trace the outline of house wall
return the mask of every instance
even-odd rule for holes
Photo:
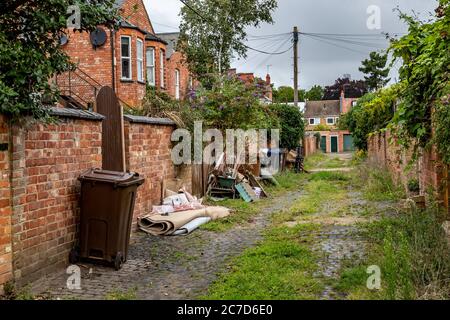
[[[175,70],[179,70],[180,74],[180,99],[184,99],[187,95],[189,89],[189,85],[190,73],[186,63],[185,64],[183,55],[179,52],[174,52],[168,60],[167,58],[167,91],[172,97],[176,97],[176,83]]]
[[[316,118],[320,118],[320,125],[326,126],[331,129],[335,130],[338,127],[335,125],[331,125],[327,124],[327,118],[339,118],[339,115],[334,115],[336,116],[318,117],[314,117]],[[309,119],[311,118],[306,118],[307,124],[305,130],[308,131],[317,131],[317,129],[316,129],[318,125],[310,125],[309,123]]]
[[[139,28],[151,33],[154,34],[154,30],[149,17],[146,9],[142,0],[124,0],[121,9],[121,16],[126,17],[126,20],[134,25],[138,26]]]
[[[12,279],[12,250],[11,227],[11,207],[10,170],[9,135],[9,127],[5,118],[0,114],[0,145],[2,146],[0,150],[0,296],[3,292],[3,284]]]
[[[320,136],[326,136],[327,142],[326,148],[326,152],[329,153],[331,152],[331,136],[337,136],[338,138],[338,152],[344,152],[344,135],[349,134],[350,134],[350,132],[346,130],[332,130],[330,131],[320,131],[318,132],[322,135]]]

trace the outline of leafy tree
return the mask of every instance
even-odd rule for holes
[[[360,150],[367,150],[367,140],[370,134],[383,129],[387,128],[394,115],[395,106],[396,106],[399,94],[403,88],[402,84],[397,84],[388,88],[380,90],[375,93],[369,93],[360,98],[357,103],[347,114],[341,116],[338,125],[340,129],[346,129],[351,131],[354,139],[355,146]]]
[[[324,88],[319,85],[314,85],[310,90],[305,93],[305,99],[307,99],[309,101],[313,101],[322,100],[324,93]]]
[[[338,78],[332,86],[326,86],[324,91],[323,100],[338,100],[343,89],[346,97],[351,98],[359,98],[368,92],[367,84],[362,80],[351,80],[347,78]]]
[[[279,103],[289,103],[294,101],[294,90],[292,87],[288,86],[281,86],[277,89],[273,89],[273,98],[274,102]],[[299,96],[299,101],[305,101],[306,91],[302,89],[300,89],[298,94]]]
[[[205,83],[211,80],[210,75],[216,73],[222,74],[229,69],[232,56],[246,57],[247,48],[243,42],[247,38],[246,27],[258,27],[262,22],[273,23],[272,12],[277,6],[277,0],[199,0],[188,2],[190,7],[184,6],[181,10],[181,18],[179,47],[184,52],[191,71],[196,74],[199,80]]]
[[[450,114],[449,110],[450,90],[450,55],[449,51],[450,35],[450,0],[440,0],[435,17],[429,21],[425,23],[400,12],[400,18],[408,23],[409,33],[398,40],[394,40],[391,47],[394,58],[400,59],[404,62],[400,70],[400,79],[406,84],[401,94],[402,99],[394,120],[395,130],[401,144],[406,147],[412,146],[417,147],[427,147],[434,143],[446,164],[450,164]]]
[[[359,68],[359,72],[360,71],[367,75],[364,77],[368,88],[370,91],[374,91],[380,89],[387,84],[391,80],[388,77],[390,69],[386,66],[388,58],[388,54],[381,54],[377,52],[371,52],[369,59],[362,60],[362,67]]]
[[[285,148],[292,150],[299,146],[301,138],[303,138],[305,125],[302,114],[297,107],[283,104],[273,104],[270,109],[274,110],[279,119],[281,128],[280,137],[280,147]]]
[[[223,131],[227,129],[267,129],[279,127],[278,116],[266,105],[261,105],[260,100],[260,94],[255,86],[248,86],[244,84],[236,78],[229,78],[222,76],[217,76],[211,88],[202,86],[197,92],[191,95],[191,101],[192,107],[196,112],[199,111],[206,127],[215,128]]]
[[[59,39],[66,29],[68,16],[67,10],[72,1],[64,0],[46,0],[42,1],[30,0],[3,0],[0,18],[0,112],[15,117],[23,115],[30,115],[37,118],[45,117],[47,108],[43,108],[43,100],[55,100],[58,91],[48,83],[54,75],[69,69],[73,66],[68,57],[61,49]],[[81,15],[81,31],[93,30],[97,25],[102,24],[112,26],[118,15],[114,0],[77,0]]]

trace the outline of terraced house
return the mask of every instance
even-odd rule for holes
[[[341,115],[348,113],[358,100],[357,98],[346,98],[344,90],[342,90],[340,100],[307,101],[305,106],[304,117],[306,121],[306,131],[313,132],[319,132],[321,136],[320,145],[323,152],[330,153],[334,153],[350,151],[354,151],[353,139],[351,133],[347,130],[339,130],[337,126]]]
[[[79,108],[94,107],[96,94],[102,86],[106,85],[112,87],[123,104],[133,107],[139,106],[145,94],[147,84],[168,93],[174,98],[180,99],[184,97],[192,80],[189,70],[183,64],[182,54],[176,51],[175,39],[157,35],[142,0],[117,0],[116,4],[120,9],[122,18],[118,30],[111,30],[101,26],[91,33],[68,30],[67,36],[62,39],[63,47],[65,51],[77,65],[77,70],[56,77],[56,82],[62,92],[62,105]]]

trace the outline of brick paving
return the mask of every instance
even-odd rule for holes
[[[301,195],[301,190],[284,194],[264,209],[247,224],[235,227],[227,231],[219,233],[202,230],[198,230],[190,235],[182,237],[156,237],[142,233],[138,233],[133,237],[127,261],[119,272],[112,268],[88,264],[80,264],[82,272],[81,290],[68,290],[66,284],[68,276],[63,270],[40,279],[32,283],[29,288],[32,294],[50,299],[105,299],[110,293],[132,293],[132,298],[143,299],[193,299],[206,293],[209,286],[216,278],[218,273],[225,271],[229,268],[230,259],[240,254],[246,249],[255,245],[262,237],[262,232],[270,223],[270,215],[282,209]]]

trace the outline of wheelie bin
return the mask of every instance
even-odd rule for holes
[[[136,173],[130,172],[117,172],[98,169],[90,169],[78,178],[81,182],[80,217],[80,236],[78,246],[71,251],[69,259],[71,263],[75,263],[82,259],[112,263],[117,271],[121,268],[127,257],[133,213],[137,189],[145,180]]]

